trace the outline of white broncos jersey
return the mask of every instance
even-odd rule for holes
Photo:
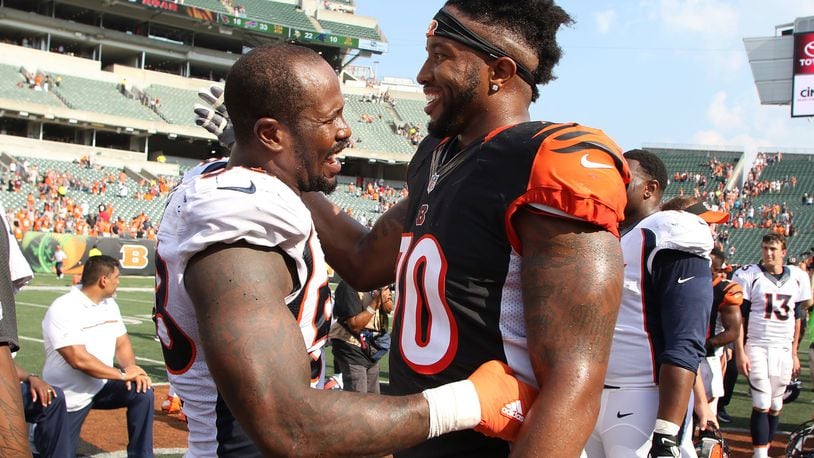
[[[783,272],[778,278],[767,272],[759,264],[750,264],[738,269],[732,279],[741,285],[744,299],[752,302],[748,318],[747,343],[759,345],[791,348],[794,336],[796,318],[795,313],[796,303],[812,299],[811,284],[808,275],[797,266],[785,265]]]
[[[672,331],[662,324],[663,306],[655,297],[655,287],[652,277],[654,270],[653,262],[657,254],[664,250],[673,250],[688,253],[708,260],[713,243],[708,225],[696,215],[681,211],[661,211],[653,214],[643,219],[621,236],[624,262],[624,284],[620,309],[615,327],[605,384],[609,386],[635,388],[652,387],[657,385],[657,361],[664,350],[665,334]],[[676,295],[690,294],[708,287],[710,295],[708,302],[703,304],[708,316],[711,299],[711,274],[707,263],[706,271],[695,274],[676,273]]]
[[[184,285],[184,273],[189,259],[212,244],[242,241],[259,246],[280,248],[295,262],[297,275],[293,280],[296,289],[284,300],[299,323],[306,349],[312,360],[311,385],[320,386],[324,377],[322,353],[331,319],[332,303],[324,257],[309,211],[295,193],[277,178],[260,171],[239,167],[225,169],[226,159],[200,165],[186,174],[181,183],[171,194],[161,220],[156,251],[156,322],[170,381],[185,404],[184,409],[189,421],[190,439],[190,456],[214,456],[216,447],[216,403],[221,402],[203,353],[194,307]]]

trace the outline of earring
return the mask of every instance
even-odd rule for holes
[[[499,86],[497,84],[493,83],[490,87],[490,89],[494,92],[498,92],[499,90]]]

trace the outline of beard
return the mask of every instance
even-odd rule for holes
[[[302,148],[298,145],[295,149],[296,157],[298,158],[297,173],[298,178],[298,186],[301,192],[322,192],[327,195],[331,193],[337,188],[338,184],[336,177],[330,178],[326,177],[322,172],[323,163],[317,164],[317,160],[311,154],[304,152]],[[330,151],[330,154],[337,154],[348,145],[349,141],[344,141],[334,144]],[[315,174],[312,171],[319,168],[320,172]]]
[[[327,195],[333,192],[337,187],[338,183],[336,178],[328,178],[323,175],[311,176],[308,183],[308,192],[314,192],[316,191],[321,192]]]
[[[338,184],[336,178],[329,178],[320,173],[315,174],[311,172],[317,167],[316,161],[312,156],[297,149],[296,151],[298,159],[298,176],[303,177],[298,179],[298,186],[301,192],[322,192],[326,194],[332,193],[336,188]]]
[[[465,111],[466,106],[475,98],[477,88],[480,84],[480,78],[478,73],[473,69],[467,69],[468,76],[463,86],[449,99],[444,101],[444,106],[441,114],[438,119],[434,121],[430,120],[427,127],[429,133],[438,138],[443,138],[455,135],[461,132],[469,121],[469,116]]]

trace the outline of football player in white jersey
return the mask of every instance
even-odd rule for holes
[[[202,164],[187,174],[169,198],[159,230],[156,260],[156,323],[170,380],[183,401],[190,430],[188,456],[252,456],[384,455],[447,432],[473,428],[511,440],[523,420],[499,415],[501,406],[520,400],[528,406],[534,393],[524,390],[502,365],[491,364],[486,372],[479,370],[468,379],[410,396],[396,397],[310,389],[321,384],[324,366],[322,352],[331,318],[332,303],[323,253],[309,212],[299,197],[304,191],[332,191],[341,166],[336,156],[347,144],[352,133],[343,116],[344,98],[332,67],[313,50],[288,44],[256,48],[239,59],[228,74],[224,96],[234,127],[236,141],[229,159]]]
[[[585,449],[588,458],[670,457],[696,457],[691,440],[691,415],[688,411],[696,372],[705,353],[704,346],[712,297],[712,286],[709,257],[713,242],[707,223],[696,215],[682,211],[660,211],[661,199],[667,183],[667,172],[663,163],[654,153],[644,150],[634,150],[624,153],[634,178],[628,187],[628,201],[622,226],[622,247],[625,263],[622,301],[615,328],[599,417]]]
[[[734,273],[733,280],[742,286],[745,309],[749,313],[744,316],[745,333],[736,342],[736,358],[739,371],[747,377],[751,391],[753,409],[750,424],[754,457],[767,457],[770,444],[779,423],[779,417],[783,404],[783,394],[791,379],[799,373],[800,365],[797,353],[802,312],[811,304],[812,294],[809,276],[796,266],[784,265],[786,254],[786,241],[784,235],[768,234],[763,237],[761,244],[761,263],[746,265]]]
[[[715,428],[718,428],[716,416],[718,398],[723,395],[723,369],[726,365],[725,346],[735,341],[739,335],[742,327],[740,307],[743,297],[740,285],[726,278],[725,254],[715,247],[710,253],[713,282],[713,300],[710,317],[710,324],[706,346],[706,358],[702,359],[694,392],[695,402],[695,413],[701,430],[706,429],[707,423],[711,421]],[[715,225],[727,222],[730,217],[729,213],[716,210],[695,197],[679,196],[663,204],[661,210],[683,210],[697,215],[708,223],[714,238],[715,232]]]

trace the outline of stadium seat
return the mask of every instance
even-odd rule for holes
[[[373,28],[366,27],[343,23],[325,20],[320,20],[319,23],[324,29],[334,35],[347,36],[381,41],[383,39],[378,32]]]
[[[291,27],[296,29],[308,31],[318,32],[317,27],[313,24],[308,16],[300,9],[293,4],[278,2],[270,0],[240,0],[239,4],[245,8],[246,14],[249,18],[254,18],[273,23]]]
[[[116,84],[98,80],[65,75],[61,85],[53,89],[68,107],[80,110],[151,121],[157,121],[161,120],[160,116],[136,100],[127,98],[117,89]]]

